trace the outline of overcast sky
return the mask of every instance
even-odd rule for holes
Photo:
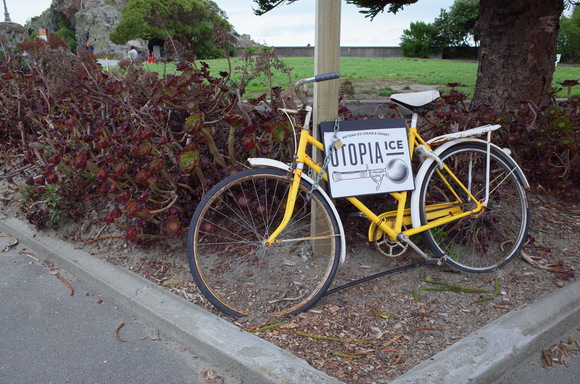
[[[238,33],[251,35],[252,39],[257,42],[273,46],[304,46],[308,44],[314,44],[314,27],[315,19],[314,12],[315,0],[301,0],[291,5],[284,5],[260,17],[253,15],[252,9],[255,3],[251,0],[213,0],[226,12],[230,22]],[[417,3],[406,7],[395,15],[388,13],[379,14],[372,22],[359,13],[355,6],[342,3],[341,35],[341,46],[398,46],[404,29],[408,29],[411,22],[420,21],[431,23],[440,13],[440,9],[449,9],[455,0],[419,0]],[[39,15],[49,7],[53,0],[5,0],[12,21],[23,24],[29,19]]]

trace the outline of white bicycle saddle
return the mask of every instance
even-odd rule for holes
[[[409,93],[397,94],[391,95],[390,100],[402,106],[411,110],[415,108],[420,108],[427,105],[435,100],[440,97],[439,91],[435,90],[428,91]]]

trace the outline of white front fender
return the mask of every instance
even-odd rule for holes
[[[319,188],[318,190],[326,201],[327,201],[337,221],[340,234],[340,262],[343,263],[346,257],[346,242],[344,230],[342,222],[334,204],[328,194],[323,189]],[[276,160],[264,158],[249,158],[248,161],[253,168],[257,168],[262,167],[279,169],[285,171],[290,171],[290,165]],[[314,185],[314,180],[304,173],[303,172],[302,178]]]

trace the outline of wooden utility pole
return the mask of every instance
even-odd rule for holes
[[[316,0],[316,7],[315,16],[316,20],[315,35],[315,75],[337,71],[339,71],[340,45],[341,7],[342,0]],[[318,137],[318,123],[325,121],[334,121],[338,114],[338,104],[339,80],[332,80],[314,84],[314,113],[313,117],[315,137]],[[315,151],[314,156],[315,161],[320,162],[320,155],[319,151]]]
[[[316,21],[315,32],[315,75],[332,72],[339,71],[340,45],[341,0],[316,0],[315,17]],[[334,121],[338,114],[338,99],[339,83],[337,79],[314,84],[313,117],[313,136],[322,141],[318,128],[319,123],[325,121]],[[314,253],[327,253],[331,251],[330,245],[324,241],[312,241]],[[312,213],[312,234],[323,233],[328,228],[318,228],[317,221],[317,212]],[[318,149],[313,148],[312,158],[315,162],[322,163],[324,158]]]

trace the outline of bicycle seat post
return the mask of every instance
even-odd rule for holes
[[[418,113],[415,111],[413,111],[412,116],[411,123],[411,127],[412,129],[416,129],[417,127],[418,117]]]

